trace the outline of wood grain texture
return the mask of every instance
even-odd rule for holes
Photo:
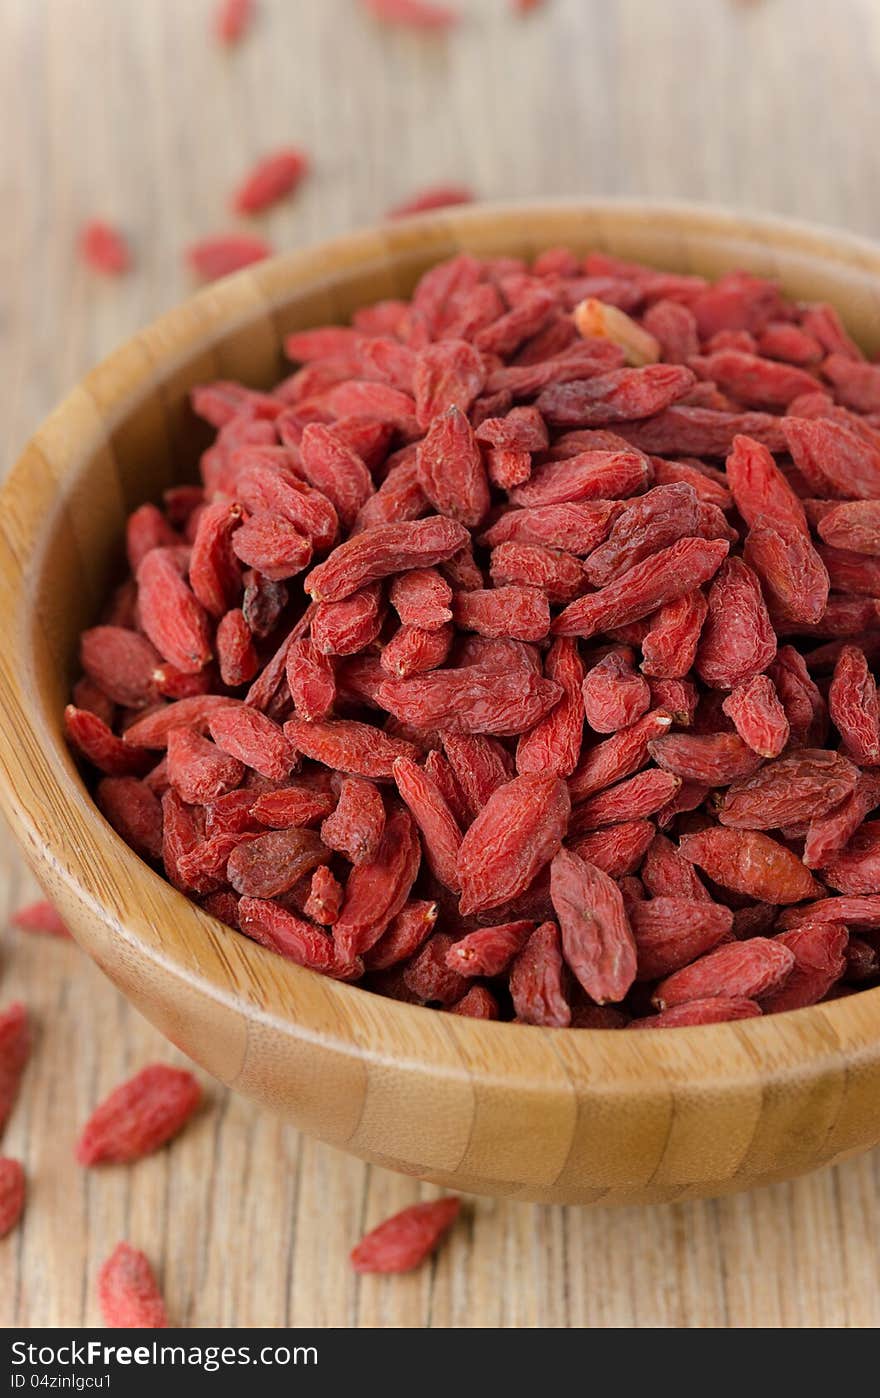
[[[222,223],[224,193],[253,152],[283,139],[302,139],[316,151],[320,173],[299,201],[269,219],[280,245],[317,237],[368,220],[419,182],[447,176],[469,177],[487,195],[617,192],[700,195],[876,230],[879,222],[864,128],[880,39],[868,2],[835,6],[840,27],[817,47],[816,28],[829,23],[828,7],[775,0],[759,5],[550,2],[546,15],[514,29],[499,4],[473,2],[463,34],[439,51],[407,36],[382,37],[342,0],[263,4],[261,28],[241,54],[220,57],[204,45],[205,6],[3,2],[0,89],[7,129],[20,132],[0,170],[1,186],[20,216],[0,229],[0,353],[8,446],[19,442],[86,365],[186,290],[178,265],[179,242]],[[70,1142],[89,1104],[130,1068],[167,1049],[75,949],[10,937],[4,959],[4,994],[23,993],[41,1017],[42,1043],[4,1148],[27,1159],[33,1184],[26,1227],[4,1245],[0,1265],[12,1264],[12,1284],[0,1289],[0,1324],[73,1324],[95,1317],[90,1294],[97,1264],[123,1232],[156,1256],[175,1317],[188,1324],[533,1325],[868,1325],[877,1323],[878,1267],[869,1224],[880,1194],[877,1159],[869,1156],[803,1181],[724,1201],[601,1213],[479,1201],[431,1272],[390,1282],[350,1277],[343,1256],[363,1226],[424,1192],[422,1187],[314,1145],[242,1100],[214,1091],[216,1105],[172,1151],[132,1170],[80,1176],[70,1164]],[[119,215],[135,234],[142,271],[123,286],[98,286],[74,267],[70,246],[77,221],[97,208]],[[19,898],[17,863],[7,860],[9,902]],[[334,66],[332,92],[321,80],[321,64]],[[87,79],[90,70],[107,74],[102,91]]]

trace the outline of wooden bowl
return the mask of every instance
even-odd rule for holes
[[[78,632],[94,620],[120,560],[125,515],[191,470],[206,435],[188,409],[188,389],[201,381],[223,376],[268,386],[285,372],[281,339],[292,330],[347,318],[361,303],[408,294],[424,268],[456,252],[531,255],[553,244],[604,249],[676,270],[715,276],[734,266],[777,277],[793,296],[833,301],[868,351],[880,350],[880,248],[843,234],[694,207],[603,202],[450,211],[388,226],[267,262],[206,289],[144,330],[91,372],[35,434],[2,492],[0,743],[4,810],[31,865],[81,943],[118,987],[166,1036],[220,1080],[283,1113],[310,1134],[372,1161],[460,1190],[563,1203],[634,1203],[724,1192],[797,1174],[880,1142],[880,989],[764,1020],[671,1031],[562,1031],[473,1021],[384,999],[292,966],[202,913],[136,857],[98,814],[63,741],[60,719],[74,673]]]

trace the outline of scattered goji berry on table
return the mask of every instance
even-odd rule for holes
[[[23,1211],[25,1200],[25,1177],[23,1168],[19,1161],[6,1157],[0,1157],[0,1239],[7,1235],[17,1223]]]
[[[107,1162],[130,1162],[157,1150],[179,1132],[197,1109],[201,1100],[201,1089],[191,1073],[163,1065],[150,1065],[115,1089],[94,1111],[80,1134],[75,1154],[81,1164],[89,1166]]]
[[[386,215],[391,219],[399,219],[414,214],[473,202],[475,197],[473,191],[467,186],[455,184],[439,184],[424,188],[391,208]]]
[[[31,1032],[27,1012],[21,1002],[15,1002],[0,1014],[0,1131],[2,1131],[15,1103],[22,1075],[29,1056],[31,1041]]]
[[[273,249],[266,240],[255,235],[242,233],[230,233],[206,237],[189,245],[185,253],[187,262],[200,279],[210,281],[228,275],[272,255]]]
[[[122,1241],[100,1268],[98,1276],[98,1298],[105,1325],[113,1328],[165,1328],[168,1324],[164,1301],[149,1262],[144,1253]]]
[[[231,202],[234,212],[241,214],[252,214],[264,210],[294,190],[308,172],[309,164],[307,156],[299,149],[288,146],[260,159],[235,191]]]
[[[219,43],[226,45],[234,45],[244,37],[252,22],[256,11],[256,0],[219,0],[214,15],[214,30]]]
[[[10,918],[11,925],[23,931],[41,933],[63,939],[71,939],[71,934],[66,924],[52,904],[45,900],[41,900],[18,909]]]
[[[413,1270],[435,1251],[444,1236],[459,1215],[461,1202],[457,1197],[446,1197],[437,1200],[413,1205],[381,1223],[363,1237],[350,1254],[352,1265],[357,1272],[397,1273]]]
[[[131,258],[129,248],[124,236],[119,229],[102,220],[94,219],[85,224],[80,232],[79,249],[82,260],[93,270],[106,276],[119,276],[128,271],[131,265]]]

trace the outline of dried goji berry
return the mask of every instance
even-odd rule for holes
[[[873,555],[880,553],[880,500],[856,500],[837,503],[829,501],[821,502],[825,508],[817,524],[818,533],[826,543],[836,548],[852,552]]]
[[[726,460],[726,475],[738,510],[747,524],[753,525],[760,516],[771,525],[779,521],[795,526],[808,538],[809,532],[803,505],[775,463],[769,449],[743,434],[734,438],[732,449]]]
[[[452,206],[472,203],[475,197],[471,189],[465,185],[446,184],[427,187],[419,191],[390,209],[386,216],[391,219],[398,219],[414,214]]]
[[[144,1253],[122,1241],[102,1265],[98,1277],[98,1298],[105,1326],[113,1328],[165,1328],[168,1324],[164,1301],[149,1262]]]
[[[552,775],[526,773],[497,788],[467,831],[458,852],[457,871],[461,886],[460,909],[464,915],[502,904],[525,891],[558,850],[564,836],[570,809],[569,797],[564,782]]]
[[[565,849],[555,855],[551,868],[551,895],[561,930],[563,956],[566,962],[583,988],[599,1004],[623,999],[636,976],[636,946],[620,892],[609,876]]]
[[[362,1238],[351,1253],[351,1263],[356,1272],[397,1273],[411,1271],[433,1253],[460,1213],[461,1201],[453,1196],[413,1205],[381,1223]],[[402,3],[415,6],[414,0],[391,0],[392,9]],[[379,0],[370,0],[371,5],[379,12]],[[390,0],[380,0],[383,8]]]
[[[495,549],[508,542],[545,547],[549,549],[563,550],[573,555],[587,555],[607,536],[613,521],[623,508],[622,504],[606,501],[579,501],[520,509],[502,515],[482,536],[481,542]]]
[[[79,239],[79,251],[84,262],[93,270],[104,275],[116,276],[126,273],[131,267],[131,258],[129,248],[123,233],[116,227],[104,220],[92,219],[81,228]]]
[[[126,842],[145,859],[158,860],[162,857],[162,829],[163,821],[161,804],[157,797],[144,782],[130,776],[112,777],[107,776],[100,781],[96,789],[96,802],[107,820]]]
[[[737,781],[730,787],[719,809],[719,818],[724,825],[736,828],[763,830],[821,817],[852,793],[858,780],[858,769],[842,755],[825,750],[799,749],[766,763],[753,775]]]
[[[232,199],[233,211],[240,214],[251,214],[264,210],[295,189],[308,171],[309,163],[307,156],[299,149],[290,147],[281,149],[260,159],[237,188]]]
[[[461,831],[439,788],[425,769],[406,757],[397,757],[393,764],[393,776],[402,800],[408,807],[420,831],[424,854],[432,873],[442,883],[457,892],[460,886],[457,870],[457,860],[462,840]]]
[[[468,542],[467,530],[453,519],[433,516],[423,520],[376,527],[358,535],[339,545],[327,560],[306,577],[306,590],[317,600],[338,601],[350,596],[365,585],[412,567],[429,567],[451,557]]]
[[[98,626],[83,632],[80,638],[80,660],[85,672],[113,702],[129,708],[139,708],[153,702],[159,696],[154,673],[161,662],[158,653],[145,637],[130,629],[113,626]]]
[[[531,729],[554,707],[561,695],[561,687],[554,681],[544,679],[537,675],[512,672],[505,674],[472,665],[457,669],[439,669],[404,680],[388,680],[380,687],[377,697],[380,704],[398,718],[424,728],[449,730],[461,733],[490,734],[513,736]]]
[[[590,728],[599,733],[611,733],[631,725],[650,708],[651,694],[647,681],[634,670],[631,662],[626,655],[619,652],[611,652],[589,670],[582,686],[583,711]]]
[[[239,843],[229,854],[226,870],[227,879],[237,893],[250,898],[273,899],[288,891],[303,877],[328,859],[328,851],[315,831],[305,828],[295,828],[272,830]]]
[[[417,754],[413,745],[405,740],[383,734],[370,725],[345,719],[307,722],[295,718],[284,725],[284,734],[294,749],[309,758],[336,770],[371,778],[387,779],[392,777],[394,760],[399,757],[414,758]]]
[[[552,628],[555,634],[590,637],[600,630],[627,624],[649,615],[668,602],[693,590],[712,578],[725,560],[729,547],[727,541],[691,537],[682,539],[629,569],[614,581],[596,592],[571,603],[555,621]]]
[[[567,1027],[571,1021],[571,1009],[564,992],[564,965],[561,951],[559,930],[555,922],[548,921],[541,924],[530,936],[524,948],[516,957],[511,967],[509,981],[511,995],[517,1017],[521,1022],[552,1027]]]
[[[313,551],[311,541],[284,517],[267,511],[259,511],[237,529],[232,539],[232,547],[237,558],[271,580],[278,581],[292,577],[307,567],[311,560]]]
[[[59,913],[50,902],[42,900],[17,909],[10,917],[10,925],[24,931],[44,934],[64,939],[71,939],[72,934]]]
[[[828,694],[830,715],[842,738],[847,752],[858,763],[865,765],[880,765],[880,707],[876,683],[868,665],[864,652],[854,646],[844,646],[838,657]]]
[[[584,671],[575,640],[560,637],[550,646],[545,659],[545,675],[562,686],[562,697],[552,710],[527,733],[522,735],[517,746],[516,763],[518,772],[551,772],[562,777],[569,777],[576,767],[581,750],[584,715],[582,687]]]
[[[296,751],[282,729],[263,714],[245,704],[232,707],[222,707],[213,712],[208,719],[208,728],[215,743],[224,752],[271,779],[282,779],[288,776],[296,765]]]
[[[491,927],[483,927],[465,935],[452,945],[446,953],[447,966],[466,977],[482,976],[494,977],[502,973],[510,962],[523,948],[535,928],[534,922],[520,921]]]
[[[436,630],[447,624],[452,616],[450,605],[453,590],[439,572],[433,568],[418,568],[402,574],[392,581],[388,598],[404,625],[417,626],[424,630]]]
[[[819,896],[822,890],[799,859],[785,846],[758,831],[714,828],[681,836],[680,853],[701,867],[714,882],[735,892],[772,904],[794,903]]]
[[[665,710],[657,709],[646,714],[635,723],[588,750],[569,782],[569,790],[573,804],[583,802],[592,795],[635,773],[648,762],[650,741],[667,733],[672,724],[672,718]]]
[[[496,587],[510,585],[541,589],[551,604],[565,604],[583,593],[586,589],[583,564],[571,554],[537,545],[510,541],[493,548],[490,561],[490,574]]]
[[[762,595],[758,580],[749,567],[738,558],[730,558],[723,563],[709,591],[707,616],[703,626],[696,661],[697,672],[704,683],[714,688],[728,689],[766,669],[775,656],[777,641]]]
[[[130,729],[125,741],[116,735],[99,715],[69,704],[64,711],[64,727],[66,736],[71,745],[100,771],[110,776],[141,775],[151,766],[152,758],[144,747],[138,745]]]
[[[712,997],[691,1000],[663,1011],[659,1014],[632,1021],[630,1027],[636,1029],[658,1029],[710,1024],[744,1019],[762,1015],[761,1007],[755,1000],[740,996],[719,995]]]
[[[186,251],[186,259],[193,270],[201,279],[210,281],[230,274],[272,255],[274,250],[265,239],[252,234],[230,233],[204,238],[190,245]]]
[[[536,468],[528,481],[509,492],[515,504],[532,509],[570,504],[623,498],[638,493],[651,481],[651,465],[641,453],[598,449],[585,451],[558,461],[550,461]]]
[[[654,980],[686,966],[731,937],[734,913],[728,908],[716,903],[679,897],[660,896],[634,903],[629,910],[629,918],[637,949],[637,976],[639,980]]]
[[[684,482],[656,486],[630,503],[614,523],[607,540],[591,553],[585,565],[586,576],[594,586],[601,587],[621,576],[629,568],[645,560],[684,537],[700,535],[701,503],[692,487]]]
[[[448,1012],[466,1017],[491,1020],[499,1019],[500,1015],[498,1001],[487,987],[479,984],[471,987],[461,999],[446,1007]]]
[[[25,1177],[23,1168],[19,1161],[6,1157],[0,1157],[0,1238],[6,1236],[15,1226],[22,1214],[25,1200]]]
[[[231,688],[236,688],[251,681],[259,668],[259,661],[253,642],[253,636],[241,608],[233,608],[219,620],[215,639],[218,664],[223,683]]]
[[[673,774],[656,768],[650,768],[599,792],[577,806],[572,816],[571,832],[578,833],[652,815],[671,800],[681,785],[681,779]]]
[[[414,823],[408,811],[399,807],[390,813],[374,856],[354,866],[348,878],[344,906],[334,929],[334,936],[343,954],[352,955],[369,950],[378,940],[406,902],[418,871],[421,851]]]
[[[441,31],[446,30],[457,22],[458,16],[454,10],[431,2],[431,0],[361,0],[362,7],[377,19],[387,23],[404,25],[418,30]]]
[[[17,1097],[21,1077],[29,1055],[31,1043],[31,1033],[27,1012],[21,1002],[15,1002],[0,1013],[0,1132],[3,1129]]]
[[[741,738],[760,756],[770,758],[778,756],[787,744],[790,732],[788,719],[771,680],[765,675],[756,675],[738,684],[723,703],[723,710],[733,721]]]
[[[373,971],[383,970],[409,960],[432,933],[438,917],[438,904],[423,900],[411,900],[405,904],[376,943],[365,953],[364,960],[367,969]]]
[[[792,951],[777,939],[754,937],[744,941],[732,942],[717,948],[664,979],[657,987],[653,999],[659,1010],[670,1009],[690,1001],[716,996],[731,998],[760,999],[781,989],[794,968],[795,957]]]
[[[880,884],[880,821],[869,821],[862,824],[849,841],[844,849],[836,854],[823,868],[822,875],[824,882],[830,887],[846,895],[872,894]]]
[[[80,1164],[88,1166],[109,1162],[118,1163],[136,1160],[160,1148],[181,1130],[197,1109],[201,1100],[201,1090],[194,1076],[187,1071],[159,1064],[148,1066],[113,1091],[93,1112],[80,1135],[76,1148],[76,1157]]]
[[[569,846],[581,859],[597,867],[614,878],[619,878],[634,873],[655,835],[655,828],[649,820],[631,820],[621,822],[572,839]]]
[[[681,855],[669,839],[661,833],[657,833],[649,844],[641,865],[640,876],[647,893],[653,898],[678,898],[690,901],[711,901],[711,897],[700,880],[692,864]]]
[[[142,560],[137,571],[139,610],[144,631],[162,656],[187,674],[199,672],[211,658],[209,621],[207,613],[182,576],[174,549],[154,548]]]
[[[823,816],[810,820],[805,838],[803,861],[809,868],[822,868],[847,845],[866,817],[880,802],[880,776],[874,772],[861,773],[852,793]]]

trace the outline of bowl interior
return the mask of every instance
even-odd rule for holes
[[[502,1097],[483,1141],[474,1104],[489,1085],[525,1094],[538,1118],[540,1161],[518,1140],[517,1187],[549,1174],[565,1190],[566,1169],[584,1179],[584,1157],[597,1149],[585,1137],[577,1151],[576,1090],[583,1086],[652,1104],[649,1119],[608,1122],[631,1166],[630,1191],[657,1173],[650,1142],[668,1140],[670,1083],[709,1093],[731,1083],[744,1117],[729,1139],[711,1145],[706,1177],[722,1179],[749,1146],[753,1177],[773,1154],[755,1133],[754,1105],[763,1081],[783,1064],[796,1075],[819,1069],[825,1095],[819,1127],[830,1157],[855,1143],[859,1132],[830,1085],[845,1057],[862,1054],[878,1040],[880,990],[773,1019],[666,1034],[552,1031],[469,1021],[384,1000],[297,969],[215,923],[140,862],[99,817],[65,748],[59,719],[74,676],[78,634],[94,620],[121,565],[126,514],[173,483],[191,477],[210,434],[189,409],[189,390],[206,379],[235,378],[257,387],[272,385],[288,370],[281,343],[292,330],[347,320],[359,305],[409,294],[425,268],[459,251],[528,257],[554,244],[609,251],[674,270],[715,276],[736,266],[778,278],[789,296],[833,302],[868,352],[880,352],[880,250],[835,232],[697,208],[607,203],[457,210],[383,228],[268,262],[206,289],[141,332],[92,372],[37,432],[3,489],[0,602],[8,644],[0,655],[0,755],[6,775],[3,803],[29,858],[92,956],[161,1029],[220,1078],[291,1111],[305,1128],[380,1160],[446,1178],[484,1183],[487,1157],[507,1131]],[[408,1121],[390,1149],[383,1123],[405,1094]],[[427,1071],[435,1087],[429,1107],[415,1091]],[[297,1081],[293,1083],[283,1047],[296,1044]],[[459,1110],[463,1125],[449,1136],[448,1123]]]

